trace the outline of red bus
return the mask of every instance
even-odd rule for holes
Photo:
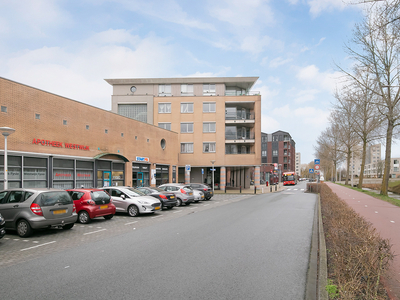
[[[297,183],[297,176],[295,172],[284,172],[282,176],[283,183],[284,187],[286,185],[296,185]]]

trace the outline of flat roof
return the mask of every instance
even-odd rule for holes
[[[104,79],[111,85],[116,85],[153,84],[183,84],[206,83],[224,83],[230,86],[237,86],[246,89],[250,89],[255,83],[259,77],[184,77],[180,78],[136,78],[114,79]]]

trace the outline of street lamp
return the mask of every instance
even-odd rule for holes
[[[4,151],[4,189],[8,189],[8,167],[7,162],[8,164],[7,153],[7,137],[16,131],[15,130],[15,129],[7,127],[0,127],[0,131],[5,138]]]
[[[214,169],[215,171],[214,166],[215,160],[211,160],[212,166],[212,185],[213,195],[214,193]]]

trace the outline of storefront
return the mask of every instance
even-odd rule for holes
[[[169,183],[169,165],[163,165],[157,164],[156,167],[156,175],[155,173],[156,181],[156,186],[158,186],[162,184]]]
[[[150,164],[140,163],[132,163],[132,187],[150,186]]]

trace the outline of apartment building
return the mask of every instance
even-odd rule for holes
[[[123,116],[151,124],[178,134],[178,150],[177,182],[205,182],[211,185],[213,169],[216,188],[237,187],[247,188],[250,184],[252,168],[255,173],[255,184],[259,186],[260,178],[261,150],[261,93],[250,91],[259,77],[206,77],[202,78],[144,78],[122,79],[105,79],[113,87],[112,102],[112,111]]]
[[[298,176],[301,176],[301,154],[300,152],[296,152],[295,155],[296,156],[295,161],[295,171]]]

